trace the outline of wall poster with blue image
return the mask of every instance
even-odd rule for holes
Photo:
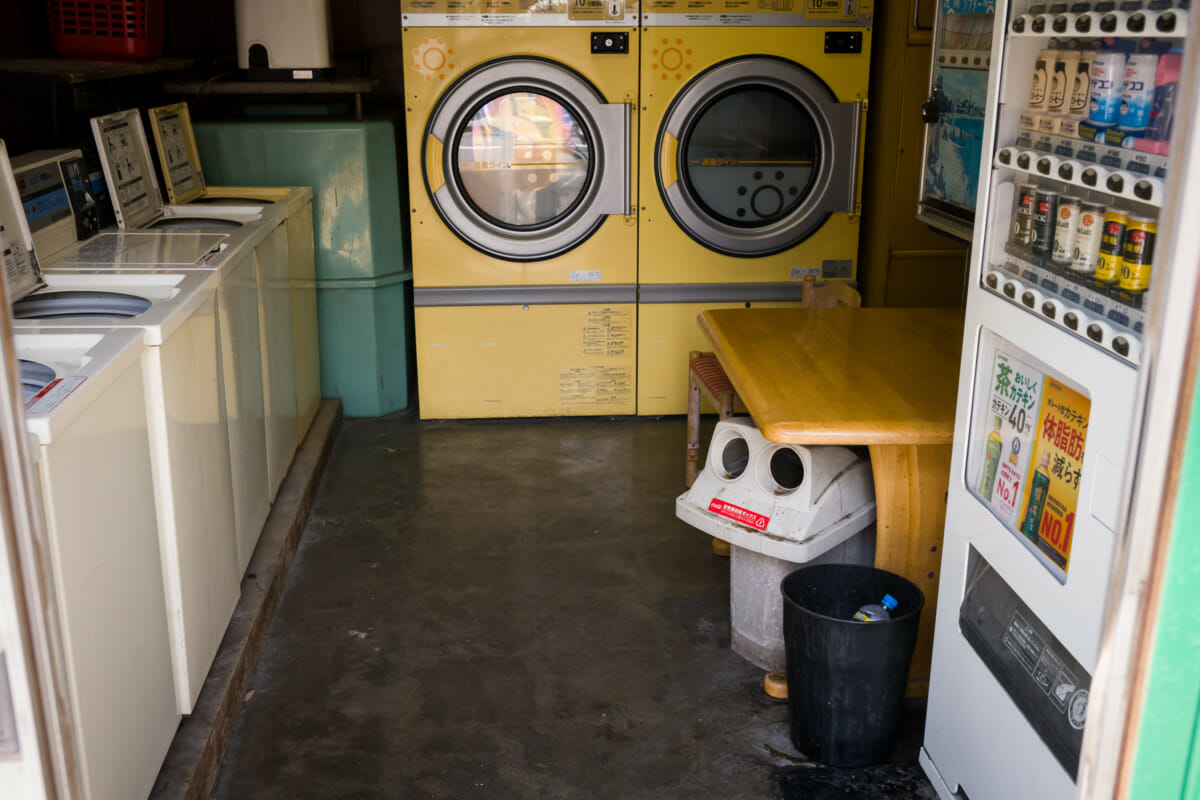
[[[987,87],[994,22],[995,0],[941,0],[935,29],[936,35],[928,105],[936,105],[936,119],[927,118],[920,211],[918,217],[962,238],[970,237],[979,182]]]
[[[987,71],[952,68],[938,68],[935,73],[935,87],[940,113],[938,122],[929,132],[929,141],[926,151],[925,194],[966,209],[974,209],[979,183],[986,95],[988,76]]]

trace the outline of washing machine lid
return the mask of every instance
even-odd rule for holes
[[[13,302],[45,285],[30,229],[5,144],[0,139],[0,256],[9,303]]]
[[[136,231],[105,232],[63,253],[45,266],[48,272],[65,269],[73,270],[84,267],[118,270],[123,267],[145,268],[164,267],[189,268],[208,267],[211,255],[218,252],[229,237],[225,234],[190,232],[159,233]]]
[[[860,141],[861,102],[840,102],[817,76],[795,63],[779,58],[753,55],[724,62],[698,75],[679,92],[664,116],[656,139],[655,168],[659,192],[676,223],[696,241],[721,254],[743,257],[759,257],[787,250],[814,233],[833,212],[856,212],[856,188]]]
[[[193,202],[204,195],[206,188],[188,105],[183,102],[153,108],[148,111],[155,145],[169,203],[182,204]]]
[[[464,75],[446,91],[430,116],[423,145],[423,169],[426,187],[442,220],[465,242],[488,255],[511,261],[533,261],[557,257],[584,242],[609,216],[630,214],[630,110],[627,104],[609,104],[592,85],[571,69],[549,60],[515,56],[490,62]]]
[[[91,119],[91,126],[117,221],[120,228],[143,228],[163,215],[163,206],[145,132],[138,109],[127,109],[116,113]]]

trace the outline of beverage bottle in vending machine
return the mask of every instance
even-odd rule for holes
[[[1022,534],[1036,543],[1039,526],[1044,509],[1050,483],[1049,470],[1050,451],[1045,451],[1041,463],[1034,473],[1030,482],[1029,496],[1025,515],[1020,527]]]
[[[1145,137],[1135,144],[1135,149],[1166,155],[1175,111],[1177,89],[1180,76],[1182,57],[1182,48],[1173,48],[1159,58],[1154,80],[1155,86]]]
[[[980,493],[983,499],[990,502],[993,492],[1003,446],[1000,432],[1003,418],[997,414],[994,419],[994,426],[987,439],[982,479],[980,485]]]

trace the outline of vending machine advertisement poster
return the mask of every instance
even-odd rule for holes
[[[979,495],[1007,527],[1014,528],[1017,522],[1018,506],[1023,496],[1041,395],[1043,373],[997,347],[991,376],[988,414],[992,417],[988,429],[981,477],[977,485]]]
[[[1042,401],[1032,462],[1038,465],[1026,485],[1022,502],[1021,532],[1065,574],[1068,570],[1090,408],[1089,398],[1048,376],[1044,383]]]
[[[977,381],[978,397],[968,458],[968,487],[1013,534],[1024,540],[1042,564],[1061,582],[1065,582],[1068,571],[1090,409],[1090,399],[1031,356],[1004,339],[989,332],[982,339]]]

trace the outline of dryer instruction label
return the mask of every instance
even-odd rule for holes
[[[633,311],[604,308],[585,312],[582,330],[581,354],[587,356],[621,357],[630,353],[633,341]]]
[[[617,406],[626,405],[632,401],[633,376],[632,369],[625,367],[596,367],[570,367],[561,369],[559,379],[559,401],[562,406]]]

